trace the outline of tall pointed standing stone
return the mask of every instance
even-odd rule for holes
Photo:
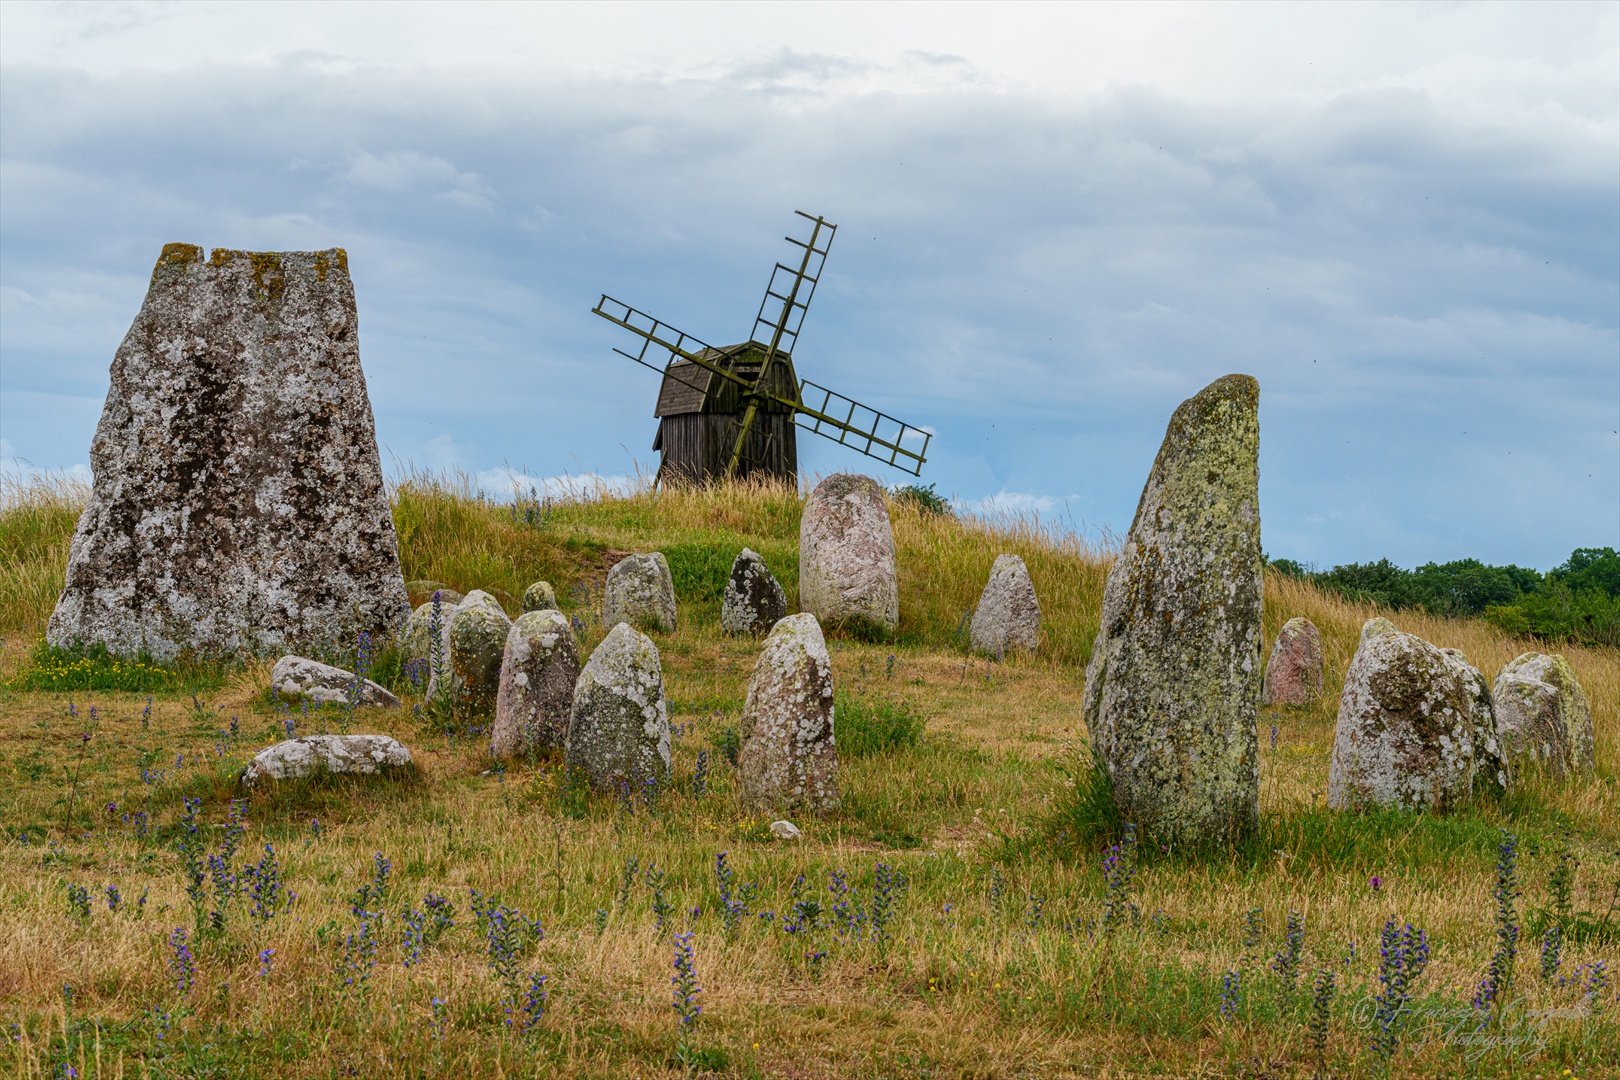
[[[1088,668],[1082,713],[1094,746],[1111,775],[1115,799],[1126,819],[1148,830],[1159,843],[1194,846],[1236,838],[1258,825],[1257,708],[1261,683],[1263,586],[1258,498],[1258,383],[1247,375],[1227,375],[1182,404],[1173,415],[1122,550],[1107,577],[1100,627]]]
[[[352,644],[356,633],[391,634],[408,606],[359,353],[355,300],[344,251],[261,253],[216,249],[208,261],[195,245],[169,244],[156,264],[144,303],[113,358],[108,396],[91,448],[92,494],[75,532],[63,589],[46,631],[54,645],[101,644],[114,653],[171,659],[185,650],[199,656],[278,653]]]
[[[1037,647],[1041,614],[1037,597],[1025,563],[1019,555],[1002,553],[996,559],[969,627],[969,642],[974,650],[1000,660],[1013,651],[1032,651]]]

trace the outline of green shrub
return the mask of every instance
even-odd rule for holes
[[[891,498],[898,502],[911,504],[924,513],[942,514],[952,513],[949,503],[943,496],[938,494],[933,483],[925,487],[915,484],[894,487],[890,493]]]
[[[839,696],[835,704],[835,741],[838,754],[842,757],[860,757],[919,745],[927,720],[905,703],[882,698],[849,697]]]

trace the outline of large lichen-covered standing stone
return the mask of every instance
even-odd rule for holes
[[[650,780],[664,786],[671,775],[670,732],[658,649],[652,640],[621,621],[593,652],[577,679],[567,735],[565,757],[568,769],[580,771],[597,789],[614,790],[622,782],[636,789]]]
[[[355,673],[310,659],[294,656],[280,658],[273,668],[270,683],[272,690],[281,697],[296,700],[306,700],[319,704],[343,704],[353,700],[355,705],[394,708],[400,705],[398,698],[379,684],[369,679],[357,679]]]
[[[1594,769],[1594,731],[1589,703],[1571,665],[1562,654],[1524,653],[1502,669],[1491,690],[1498,734],[1510,764],[1542,769],[1557,777],[1590,776]]]
[[[969,643],[975,651],[998,659],[1013,651],[1033,651],[1037,646],[1041,614],[1036,592],[1024,561],[1014,553],[997,556],[969,627]]]
[[[673,581],[666,557],[660,551],[643,554],[633,554],[621,560],[610,569],[605,586],[603,624],[611,626],[625,621],[638,629],[671,632],[677,628],[677,613]]]
[[[740,746],[738,757],[739,797],[742,804],[758,809],[834,809],[840,803],[834,737],[834,689],[831,665],[823,635],[815,616],[805,613],[781,618],[767,638],[751,677],[739,730]]]
[[[786,596],[780,584],[757,553],[746,547],[734,560],[722,600],[721,616],[722,628],[728,633],[737,635],[756,634],[768,631],[787,614]]]
[[[511,623],[499,605],[487,594],[475,589],[456,608],[445,636],[446,670],[431,672],[427,696],[430,701],[442,701],[460,716],[487,715],[494,709],[498,692],[502,660]]]
[[[1319,631],[1308,618],[1296,617],[1287,621],[1279,633],[1266,668],[1261,699],[1263,705],[1307,705],[1321,697],[1324,674],[1323,655]]]
[[[1227,375],[1182,404],[1173,415],[1123,547],[1106,580],[1100,626],[1087,673],[1083,714],[1093,745],[1111,775],[1115,800],[1124,816],[1165,843],[1189,847],[1232,838],[1252,830],[1259,822],[1256,717],[1261,675],[1262,566],[1257,481],[1258,383],[1246,375]]]
[[[1352,810],[1368,807],[1396,807],[1444,812],[1465,804],[1479,790],[1506,790],[1510,779],[1497,742],[1490,690],[1482,675],[1458,651],[1439,648],[1380,619],[1384,626],[1367,626],[1345,677],[1329,774],[1328,804],[1335,809]]]
[[[526,613],[535,611],[556,610],[558,606],[555,592],[551,584],[545,581],[537,581],[527,586],[522,599],[522,611]]]
[[[101,644],[117,655],[208,656],[306,651],[352,644],[359,631],[391,635],[407,603],[358,346],[355,300],[344,251],[257,253],[216,249],[209,261],[192,245],[169,244],[157,262],[144,303],[113,358],[108,396],[91,446],[92,492],[72,540],[65,583],[46,631],[52,645]]]
[[[823,626],[887,635],[898,627],[899,609],[894,541],[882,487],[870,477],[854,474],[835,474],[822,480],[809,496],[802,511],[800,533],[800,607],[817,618]]]
[[[542,610],[524,613],[511,626],[501,664],[495,714],[491,735],[491,753],[502,761],[534,750],[561,749],[565,745],[576,682],[582,669],[569,619],[557,610]]]
[[[373,775],[395,773],[412,768],[412,758],[408,749],[392,737],[380,735],[357,734],[353,735],[316,735],[280,742],[257,753],[245,768],[241,780],[245,787],[252,787],[264,780],[300,779],[321,773],[340,775]]]

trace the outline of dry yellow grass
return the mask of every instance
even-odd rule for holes
[[[1028,521],[969,522],[893,507],[905,615],[899,644],[833,641],[834,678],[847,697],[904,704],[929,717],[921,746],[842,761],[843,810],[805,825],[802,844],[776,844],[732,800],[727,769],[716,765],[704,800],[688,791],[698,752],[736,716],[759,643],[720,636],[701,601],[684,606],[682,630],[659,638],[676,725],[677,790],[656,815],[593,798],[584,817],[570,816],[551,761],[490,776],[479,740],[432,733],[409,713],[362,712],[355,727],[395,734],[414,748],[423,779],[360,796],[319,790],[252,800],[241,858],[273,844],[298,904],[260,929],[237,901],[223,936],[199,943],[196,988],[175,992],[168,935],[192,919],[172,841],[184,796],[204,798],[204,818],[218,825],[243,757],[281,733],[285,719],[262,698],[263,662],[237,669],[198,711],[189,699],[159,699],[143,727],[143,694],[73,694],[80,722],[67,720],[67,696],[0,691],[0,912],[0,999],[20,1031],[3,1060],[18,1075],[45,1075],[68,1058],[85,1075],[397,1076],[476,1075],[662,1076],[676,1074],[669,933],[656,930],[646,883],[617,898],[625,858],[666,872],[673,930],[692,927],[703,1010],[693,1045],[724,1052],[729,1076],[949,1076],[1312,1075],[1302,1017],[1281,1012],[1265,962],[1278,949],[1285,912],[1305,912],[1307,965],[1338,969],[1346,981],[1328,1045],[1334,1075],[1370,1075],[1374,1065],[1351,1003],[1375,989],[1377,933],[1390,913],[1427,928],[1436,950],[1418,991],[1449,1007],[1466,1002],[1492,953],[1492,850],[1499,824],[1522,835],[1523,910],[1545,905],[1559,818],[1575,827],[1577,906],[1601,911],[1620,872],[1616,785],[1620,655],[1568,647],[1598,720],[1599,775],[1592,783],[1536,787],[1504,806],[1479,806],[1448,819],[1345,819],[1320,810],[1338,689],[1367,611],[1284,577],[1267,576],[1266,633],[1302,613],[1321,628],[1330,672],[1322,704],[1262,714],[1262,810],[1275,850],[1143,866],[1132,891],[1143,918],[1110,943],[1093,934],[1103,888],[1095,851],[1064,859],[1037,842],[1010,859],[1004,837],[1029,837],[1067,789],[1056,763],[1084,736],[1078,706],[1108,558]],[[408,576],[517,594],[529,580],[549,575],[570,610],[584,610],[570,587],[599,581],[605,552],[677,545],[756,548],[781,568],[790,593],[801,492],[756,486],[582,499],[555,506],[543,530],[514,521],[509,511],[419,476],[400,487],[397,510]],[[1497,1052],[1478,1059],[1415,1033],[1394,1060],[1393,1076],[1604,1076],[1620,1050],[1613,1015],[1548,1020],[1547,1041],[1527,1064]],[[1047,611],[1041,650],[999,665],[969,658],[953,647],[954,632],[999,551],[1023,554]],[[513,1032],[467,907],[470,887],[541,920],[547,933],[523,965],[550,978],[551,1010],[534,1034]],[[868,907],[880,860],[910,877],[886,946],[820,929],[805,940],[780,930],[798,876],[829,907],[828,871],[844,869]],[[393,891],[368,994],[345,993],[338,974],[352,897],[381,851],[393,859]],[[1398,626],[1465,653],[1489,675],[1533,644],[1476,622],[1392,615]],[[713,859],[722,849],[776,919],[751,918],[730,944],[718,918]],[[459,927],[408,968],[400,917],[428,891],[453,899]],[[1570,1007],[1579,998],[1536,975],[1535,941],[1522,940],[1518,982],[1526,1007]],[[1238,1017],[1217,1011],[1222,974],[1241,969],[1251,997]],[[1572,943],[1565,964],[1620,961],[1614,939]],[[1245,951],[1241,923],[1252,906],[1264,909],[1264,947]],[[69,915],[66,888],[89,888],[95,910],[87,923]],[[143,842],[121,815],[141,810],[167,832]],[[177,753],[187,762],[155,785],[141,783],[138,762],[166,768]],[[100,722],[79,763],[81,724],[94,704]],[[118,885],[126,910],[109,913],[102,889]],[[268,977],[258,975],[264,948],[276,949]],[[436,1038],[432,999],[447,1001]],[[218,742],[233,715],[241,738]]]

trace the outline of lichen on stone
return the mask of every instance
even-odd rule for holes
[[[1123,548],[1107,576],[1099,631],[1087,672],[1083,716],[1095,748],[1111,774],[1115,799],[1124,817],[1166,843],[1190,848],[1237,839],[1258,825],[1258,747],[1256,717],[1261,677],[1262,570],[1258,497],[1258,384],[1249,376],[1229,374],[1177,408],[1149,476]]]

